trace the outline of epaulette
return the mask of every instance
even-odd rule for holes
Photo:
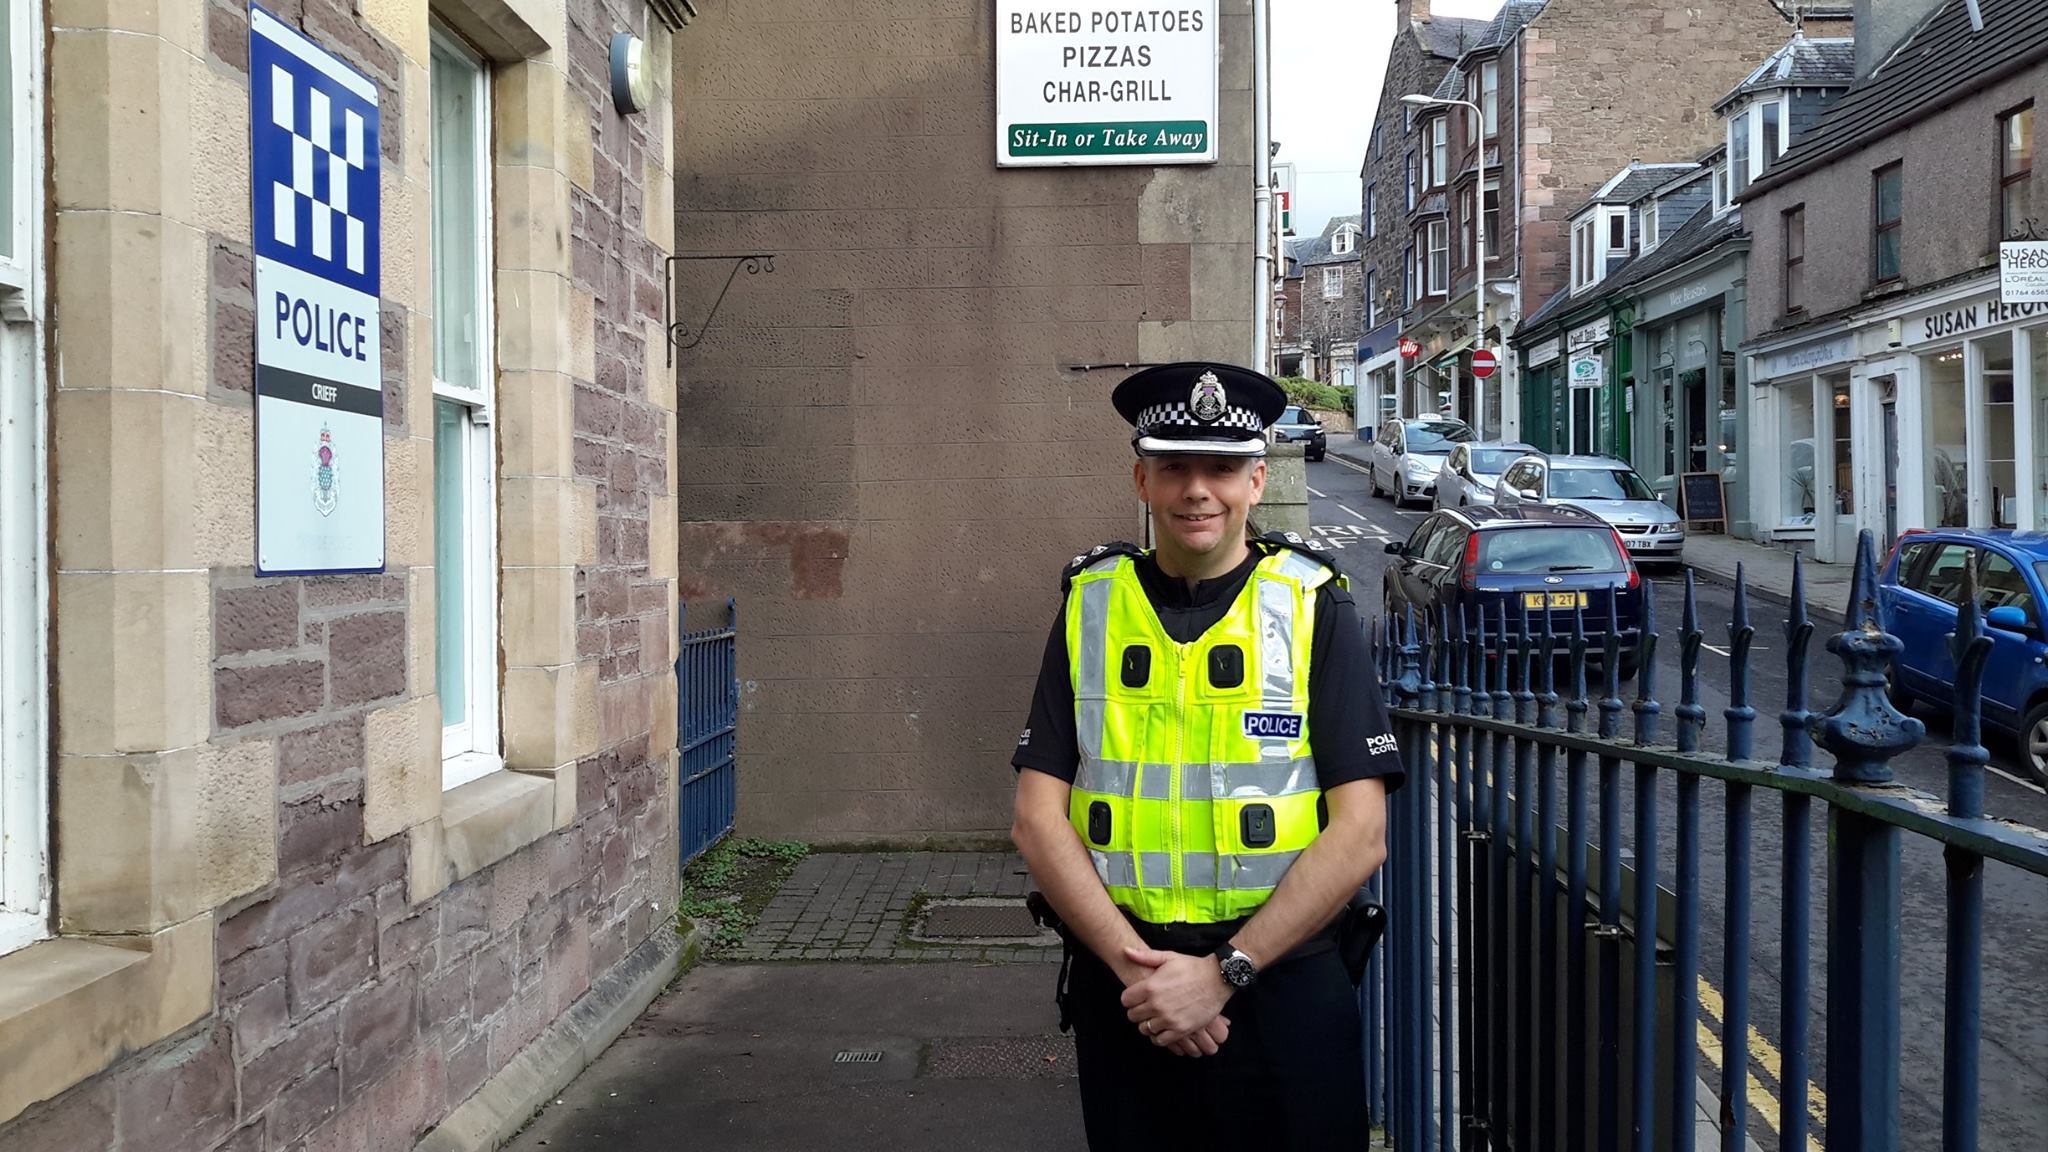
[[[1348,587],[1348,579],[1335,560],[1332,550],[1322,541],[1304,538],[1299,534],[1289,531],[1273,531],[1256,538],[1257,543],[1305,557],[1328,569],[1340,587]]]
[[[1089,567],[1106,559],[1122,556],[1143,556],[1143,550],[1133,544],[1123,541],[1115,541],[1094,547],[1088,552],[1074,557],[1063,571],[1061,585],[1063,594],[1069,589],[1073,578]]]

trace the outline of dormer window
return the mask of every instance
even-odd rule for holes
[[[1660,242],[1660,226],[1658,205],[1653,201],[1643,206],[1638,219],[1638,235],[1640,239],[1641,251],[1646,254],[1654,250]]]
[[[1630,223],[1628,210],[1624,207],[1602,206],[1586,213],[1573,225],[1572,272],[1572,292],[1576,294],[1598,284],[1604,279],[1610,259],[1615,256],[1626,256],[1628,252]]]
[[[1783,96],[1773,94],[1730,110],[1728,117],[1728,154],[1732,180],[1731,197],[1740,195],[1749,184],[1762,176],[1789,147],[1789,127]]]
[[[1726,213],[1732,206],[1732,198],[1730,192],[1730,166],[1726,159],[1717,162],[1713,171],[1713,214],[1717,217]]]
[[[1332,252],[1336,255],[1347,255],[1355,251],[1356,231],[1348,225],[1339,229],[1333,237]]]

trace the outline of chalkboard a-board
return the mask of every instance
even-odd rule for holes
[[[1713,523],[1722,525],[1724,530],[1726,522],[1725,495],[1721,474],[1717,472],[1684,473],[1681,477],[1681,515],[1687,523]]]

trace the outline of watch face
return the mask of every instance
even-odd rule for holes
[[[1221,971],[1227,982],[1236,987],[1245,987],[1252,983],[1256,975],[1256,969],[1250,959],[1240,954],[1231,956],[1221,961]]]

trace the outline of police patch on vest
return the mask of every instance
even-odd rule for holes
[[[1262,738],[1271,737],[1291,739],[1300,739],[1304,718],[1300,713],[1280,712],[1248,711],[1243,714],[1243,735],[1248,738]]]

